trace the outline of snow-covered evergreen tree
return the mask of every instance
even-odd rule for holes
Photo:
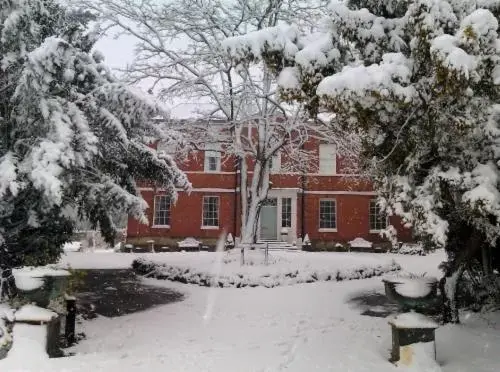
[[[281,86],[285,96],[314,103],[312,110],[325,107],[336,113],[336,120],[348,131],[358,132],[363,138],[362,158],[382,196],[380,202],[390,214],[399,214],[422,238],[430,238],[435,244],[446,248],[449,256],[442,284],[446,297],[445,321],[459,321],[455,296],[458,280],[469,263],[483,248],[496,247],[500,231],[500,194],[499,190],[500,126],[499,86],[500,82],[500,42],[498,35],[500,2],[481,0],[350,0],[333,2],[330,7],[329,25],[325,28],[323,45],[302,43],[304,36],[291,39],[284,34],[275,37],[272,43],[258,43],[258,38],[252,35],[253,49],[246,48],[247,40],[231,51],[234,58],[250,58],[261,57],[273,63],[281,57],[281,75],[292,76]],[[286,45],[291,43],[297,46],[296,51]],[[269,59],[270,47],[274,55]]]
[[[163,134],[154,124],[153,117],[162,114],[162,110],[152,101],[115,80],[103,63],[102,55],[92,49],[97,33],[89,31],[87,26],[92,17],[90,13],[69,11],[54,0],[0,0],[0,267],[6,268],[24,264],[40,264],[56,259],[62,243],[68,239],[72,231],[75,214],[85,217],[101,229],[108,241],[113,241],[115,230],[111,216],[120,212],[128,213],[144,221],[146,205],[136,186],[136,180],[149,180],[175,194],[175,187],[189,187],[188,181],[170,157],[161,157],[146,144],[149,137],[162,138]]]

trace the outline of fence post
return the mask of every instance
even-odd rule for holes
[[[77,309],[76,308],[76,298],[72,296],[65,296],[66,304],[66,308],[67,314],[66,312],[65,327],[65,337],[68,347],[75,343],[75,335],[76,313]]]
[[[265,264],[268,265],[269,249],[269,244],[267,241],[265,251]]]

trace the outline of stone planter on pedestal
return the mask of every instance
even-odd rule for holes
[[[13,274],[18,292],[21,297],[41,307],[46,307],[49,305],[50,301],[63,296],[67,288],[70,274],[67,270],[61,270],[42,267],[43,268],[30,268],[26,268],[13,270]]]
[[[45,351],[49,357],[61,357],[62,353],[59,347],[60,323],[60,318],[58,314],[47,309],[28,304],[19,309],[15,314],[14,337],[14,343],[24,343],[22,337],[29,337],[30,346],[36,341],[39,355]],[[36,335],[38,339],[32,339],[30,335]],[[23,333],[19,331],[19,327],[24,327]],[[41,332],[34,330],[39,328]]]
[[[436,358],[435,329],[439,327],[435,321],[420,313],[415,312],[415,310],[432,313],[437,311],[440,303],[440,299],[437,294],[438,282],[436,278],[428,277],[404,276],[396,276],[394,277],[388,277],[383,279],[386,295],[388,299],[399,304],[405,313],[400,314],[393,318],[389,321],[392,331],[392,344],[391,361],[410,366],[414,363],[414,358],[426,358],[434,361]]]
[[[438,281],[435,277],[417,277],[413,278],[407,277],[394,276],[392,277],[387,277],[382,280],[384,284],[385,292],[388,299],[398,304],[404,312],[415,310],[424,313],[431,314],[439,309],[441,298],[437,295]]]
[[[391,361],[396,362],[401,360],[405,365],[411,365],[413,356],[415,352],[413,349],[415,344],[422,344],[429,357],[436,360],[435,331],[439,325],[431,319],[421,314],[414,312],[409,312],[398,315],[389,321],[392,329],[392,344]]]

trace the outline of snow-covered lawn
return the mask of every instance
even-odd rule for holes
[[[104,371],[108,372],[153,371],[197,372],[202,371],[232,372],[259,371],[265,372],[284,371],[327,371],[378,372],[405,371],[388,363],[391,335],[387,319],[361,315],[363,308],[355,299],[367,295],[383,294],[383,288],[380,278],[337,282],[320,282],[272,288],[211,288],[152,279],[143,279],[148,285],[168,287],[186,293],[185,301],[156,307],[147,311],[115,318],[100,317],[94,320],[84,322],[82,326],[88,338],[74,347],[75,357],[32,362],[27,357],[14,365],[0,360],[0,371]],[[491,372],[500,370],[498,354],[500,350],[500,314],[493,314],[486,320],[475,314],[464,318],[464,325],[440,327],[437,332],[437,353],[443,372]],[[438,275],[437,266],[443,257],[440,252],[426,257],[385,255],[396,260],[408,271]],[[111,266],[112,257],[117,258],[117,266],[123,267],[126,255],[112,254],[107,258],[102,254],[93,254],[101,268],[104,260]],[[90,266],[91,258],[72,257],[64,259],[76,267],[78,262]]]
[[[144,257],[134,262],[134,266],[139,273],[146,274],[151,277],[207,286],[230,287],[254,287],[259,286],[272,287],[302,283],[310,283],[318,281],[337,281],[368,278],[399,270],[400,266],[389,256],[357,253],[320,253],[276,251],[271,252],[268,261],[270,265],[260,264],[240,266],[240,252],[232,252],[168,253]],[[265,262],[263,251],[248,251],[246,259],[255,262]]]

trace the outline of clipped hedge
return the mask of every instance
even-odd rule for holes
[[[306,268],[303,270],[285,268],[275,273],[264,273],[260,275],[252,275],[249,273],[236,273],[228,275],[224,274],[217,276],[209,272],[190,267],[184,267],[160,263],[156,263],[145,259],[140,258],[133,261],[132,268],[136,274],[158,279],[174,281],[189,284],[194,284],[207,287],[218,287],[222,288],[231,287],[238,288],[262,286],[268,288],[306,283],[311,283],[319,281],[337,281],[363,279],[398,271],[402,268],[394,260],[391,264],[377,265],[372,267],[364,265],[353,269],[340,270],[334,269],[330,271],[326,270],[317,270]]]

